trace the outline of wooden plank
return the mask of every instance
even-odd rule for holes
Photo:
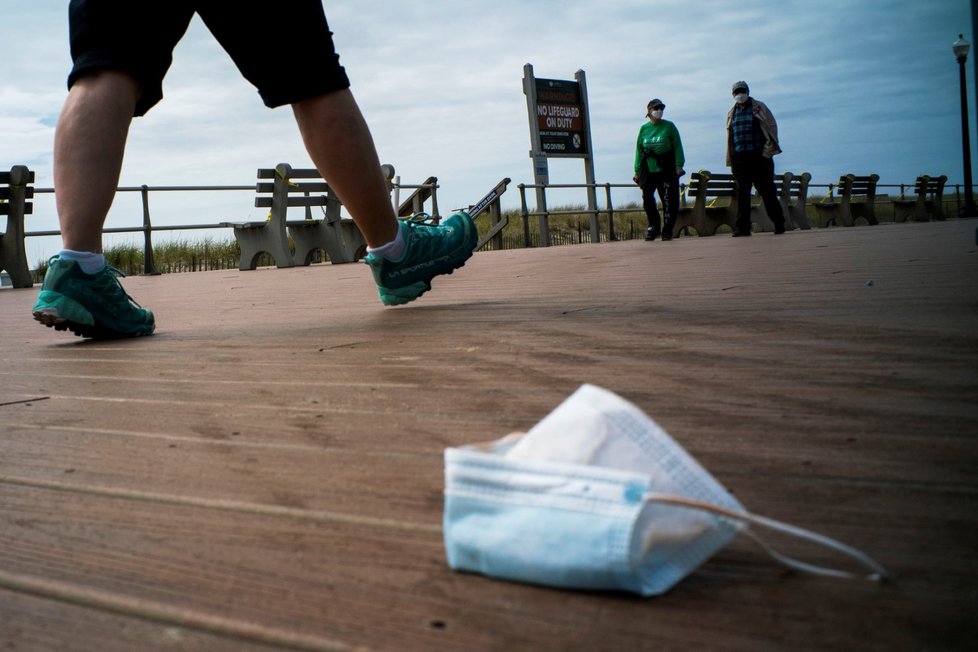
[[[290,194],[287,200],[288,207],[313,206],[325,206],[329,200],[326,195],[306,197],[295,196]],[[262,208],[270,208],[272,205],[272,197],[255,197],[255,206]]]
[[[395,639],[401,649],[427,649],[437,644],[469,650],[491,644],[514,649],[567,649],[568,644],[609,651],[646,637],[700,645],[717,636],[740,638],[736,625],[748,613],[761,628],[743,639],[759,645],[803,641],[814,634],[822,644],[842,644],[848,639],[835,631],[822,631],[829,622],[850,627],[881,625],[908,609],[910,596],[898,587],[883,594],[870,584],[847,584],[844,591],[824,580],[789,578],[752,549],[738,545],[719,555],[665,604],[554,591],[455,574],[445,569],[439,539],[433,534],[333,523],[311,523],[300,517],[270,518],[214,513],[210,510],[147,504],[129,505],[128,501],[7,487],[4,504],[13,521],[0,552],[5,577],[58,576],[58,587],[71,587],[138,619],[148,606],[163,614],[161,619],[192,623],[195,632],[245,632],[249,623],[281,639],[297,632],[297,622],[306,638],[351,646],[388,648]],[[785,584],[835,608],[830,621],[785,598],[792,593]],[[941,602],[927,608],[949,625],[966,615],[965,605]],[[897,637],[883,626],[874,640],[896,644],[915,628],[903,628]],[[808,613],[788,634],[770,626],[782,618],[790,619]],[[766,597],[761,603],[743,604],[743,598],[762,586]],[[600,620],[574,617],[602,605]],[[225,624],[223,629],[210,624],[219,617]],[[926,596],[918,597],[913,608],[925,604]],[[924,633],[916,642],[934,641]]]
[[[24,215],[32,214],[33,210],[33,202],[24,202]],[[0,205],[0,215],[9,215],[10,204],[4,203]]]
[[[317,193],[327,193],[330,189],[328,183],[323,182],[317,183],[305,183],[289,184],[288,189],[290,193],[300,193],[304,192]],[[261,182],[256,185],[256,193],[272,193],[274,186],[274,182]]]
[[[281,648],[233,637],[210,634],[187,627],[134,618],[101,609],[81,606],[27,593],[0,590],[0,648],[14,650],[77,650],[87,646],[90,641],[98,641],[99,652],[128,652],[139,649],[151,650],[162,649],[205,650],[212,652],[268,652]],[[105,636],[105,632],[112,632],[112,636]]]
[[[0,171],[0,184],[9,184],[11,172],[8,170],[6,171]],[[34,183],[35,179],[35,171],[29,171],[27,183],[29,184]]]
[[[978,372],[973,296],[978,271],[973,222],[952,220],[861,229],[823,229],[747,239],[685,237],[654,250],[637,241],[478,254],[416,304],[392,310],[379,306],[369,271],[360,265],[124,278],[126,291],[157,314],[158,335],[133,341],[86,343],[31,322],[32,293],[0,290],[0,623],[9,612],[24,641],[69,641],[78,649],[111,649],[119,626],[150,637],[175,626],[121,607],[155,605],[171,620],[189,616],[194,625],[177,627],[218,646],[237,639],[217,626],[257,625],[262,632],[374,649],[595,649],[690,648],[769,649],[943,649],[964,647],[978,632],[973,616],[978,567],[968,562],[978,541],[976,451]],[[789,574],[744,540],[737,540],[665,596],[648,601],[621,595],[559,591],[450,572],[440,539],[444,449],[529,428],[584,381],[617,391],[649,413],[750,509],[854,544],[898,574],[897,583],[885,586]],[[830,553],[775,536],[778,549],[817,563],[845,564]],[[78,609],[92,612],[91,625],[76,631],[68,622]],[[102,601],[86,607],[68,599],[87,591]]]
[[[315,168],[309,169],[299,169],[293,168],[289,179],[323,178]],[[257,178],[262,179],[274,179],[276,176],[276,170],[273,168],[265,168],[257,170]]]
[[[5,200],[9,200],[11,197],[11,188],[8,186],[0,187],[0,199]],[[34,197],[34,192],[35,190],[33,186],[26,186],[22,191],[24,194],[25,198],[29,199]]]

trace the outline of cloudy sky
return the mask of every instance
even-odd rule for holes
[[[431,174],[439,177],[441,212],[473,203],[504,176],[514,179],[503,206],[518,206],[517,183],[532,183],[523,66],[531,62],[537,77],[572,80],[577,69],[587,73],[597,182],[624,183],[630,181],[636,135],[650,97],[662,97],[684,140],[688,170],[724,171],[724,124],[733,80],[747,79],[754,96],[769,104],[779,123],[784,154],[777,158],[778,170],[811,171],[814,183],[829,183],[844,173],[879,173],[882,183],[912,182],[918,174],[947,174],[951,183],[963,181],[958,71],[950,46],[960,31],[971,41],[971,9],[967,0],[821,0],[697,0],[497,0],[490,2],[455,0],[345,2],[324,2],[340,56],[375,138],[382,161],[394,164],[404,183],[418,183]],[[253,183],[256,169],[285,161],[296,167],[310,166],[288,108],[268,110],[196,17],[183,41],[178,45],[161,104],[133,124],[121,185],[244,185]],[[0,168],[23,163],[35,170],[37,187],[51,187],[53,127],[67,92],[64,82],[68,69],[66,3],[58,0],[0,0],[0,80]],[[262,218],[251,193],[157,193],[151,197],[154,224],[181,224]],[[106,226],[134,226],[142,220],[135,195],[119,197]],[[550,169],[550,183],[582,183],[585,174],[581,159],[553,160]],[[57,228],[51,196],[40,196],[28,230]],[[32,238],[27,247],[32,261],[52,253],[55,239]],[[550,205],[585,203],[579,191],[554,191]],[[973,66],[968,60],[969,106],[975,114]],[[615,203],[638,200],[637,190],[619,190]],[[267,51],[288,67],[288,51]]]

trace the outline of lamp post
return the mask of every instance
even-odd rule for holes
[[[959,34],[958,40],[951,45],[959,66],[961,103],[962,131],[963,157],[964,187],[964,206],[961,211],[960,217],[978,217],[978,210],[975,205],[972,190],[972,178],[970,148],[969,124],[967,98],[965,65],[970,47],[970,43],[964,39],[963,34]]]

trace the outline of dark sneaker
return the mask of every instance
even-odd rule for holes
[[[646,241],[653,241],[657,238],[658,234],[653,227],[648,227],[645,238]]]
[[[749,231],[735,230],[732,237],[749,237],[753,234]]]
[[[786,232],[786,228],[784,223],[775,226],[774,234],[777,235],[783,234]]]
[[[453,215],[437,226],[413,220],[401,221],[398,226],[403,231],[406,244],[405,253],[399,261],[392,261],[375,254],[367,254],[364,259],[371,268],[381,300],[386,305],[399,305],[415,300],[431,288],[431,279],[442,274],[450,274],[456,269],[462,267],[471,256],[478,241],[478,233],[474,223],[467,213],[460,212]]]
[[[82,271],[77,262],[54,256],[50,260],[40,293],[32,312],[36,321],[60,331],[70,330],[78,336],[100,339],[113,339],[152,334],[155,328],[154,316],[150,310],[141,307],[127,295],[116,276],[124,276],[121,271],[108,266],[92,275]]]

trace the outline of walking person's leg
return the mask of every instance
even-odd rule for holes
[[[114,198],[120,175],[127,137],[139,91],[137,81],[123,72],[105,71],[80,79],[71,89],[57,124],[54,143],[54,177],[56,205],[65,249],[102,253],[102,227]]]
[[[395,239],[398,228],[378,156],[368,127],[351,92],[347,89],[330,93],[293,104],[293,109],[305,146],[317,169],[336,191],[341,201],[355,220],[370,247],[379,247]]]
[[[773,222],[775,229],[774,234],[781,234],[785,232],[785,218],[783,209],[779,199],[776,186],[774,182],[774,164],[773,159],[761,156],[758,160],[754,177],[754,185],[762,201],[768,216]]]
[[[750,215],[751,203],[751,191],[753,180],[753,164],[750,155],[734,154],[732,169],[732,173],[737,183],[737,215],[734,230],[734,237],[751,235],[751,219]]]
[[[107,338],[151,334],[156,326],[151,312],[132,301],[119,284],[113,271],[107,268],[102,251],[102,228],[117,188],[129,127],[138,96],[138,83],[126,73],[107,71],[82,78],[73,85],[56,127],[54,158],[56,201],[64,249],[50,259],[41,290],[32,312],[35,320],[59,330],[69,330],[81,336]]]
[[[171,61],[171,51],[186,29],[194,12],[185,4],[144,3],[72,0],[69,6],[70,43],[73,66],[68,79],[69,92],[57,125],[54,146],[55,195],[64,249],[50,260],[38,298],[31,313],[42,324],[88,337],[112,338],[151,334],[156,326],[152,312],[139,306],[125,292],[116,278],[118,272],[106,266],[102,248],[102,230],[118,184],[130,124],[134,115],[142,115],[162,97],[161,81]]]
[[[648,225],[645,239],[649,241],[655,240],[658,236],[660,232],[660,227],[661,217],[657,207],[655,196],[657,188],[654,178],[650,173],[645,185],[642,186],[643,206],[647,219]]]
[[[200,16],[246,78],[254,84],[268,107],[291,105],[305,145],[316,168],[335,191],[369,244],[365,261],[370,265],[382,302],[390,306],[410,302],[428,290],[435,275],[448,274],[466,263],[479,239],[476,226],[463,211],[434,226],[396,220],[371,133],[354,98],[344,69],[340,65],[320,0],[292,0],[288,12],[251,12],[251,3],[199,5]],[[282,46],[290,51],[290,65],[284,67],[264,49],[256,49],[253,43],[262,41],[269,34],[285,35],[288,40]]]
[[[674,229],[678,213],[679,201],[679,177],[671,174],[667,179],[665,183],[664,215],[664,222],[662,234],[662,240],[672,240]]]

